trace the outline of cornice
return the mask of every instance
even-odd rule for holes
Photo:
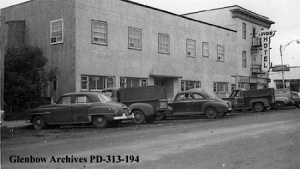
[[[276,23],[270,20],[266,17],[253,13],[250,11],[245,10],[240,8],[236,8],[236,9],[229,10],[232,12],[232,18],[239,18],[256,24],[267,28],[270,28],[272,24]]]

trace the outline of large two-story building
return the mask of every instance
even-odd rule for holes
[[[31,0],[31,1],[6,8],[1,10],[1,38],[3,42],[0,48],[4,54],[6,46],[27,44],[40,47],[49,61],[46,68],[55,71],[55,77],[46,90],[45,95],[56,99],[60,95],[66,92],[79,91],[98,91],[111,87],[129,87],[151,85],[167,86],[168,97],[172,97],[178,91],[193,88],[201,88],[222,97],[228,94],[233,87],[259,88],[266,87],[268,82],[260,67],[261,62],[259,44],[256,35],[259,30],[263,28],[268,29],[274,23],[267,18],[238,6],[233,6],[212,10],[197,12],[184,15],[180,15],[126,0],[49,0],[45,1]]]

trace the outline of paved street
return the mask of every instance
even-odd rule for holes
[[[118,168],[126,169],[136,168],[155,169],[164,168],[180,169],[184,168],[211,169],[298,169],[300,165],[300,109],[291,108],[279,111],[274,110],[262,113],[246,112],[238,112],[224,118],[213,120],[208,120],[201,116],[189,118],[171,119],[151,124],[137,125],[129,123],[123,123],[120,128],[97,129],[90,126],[82,126],[58,128],[53,128],[39,131],[31,129],[2,129],[2,168],[55,168],[59,169],[68,168],[107,168],[111,169]],[[42,162],[43,158],[47,161]]]

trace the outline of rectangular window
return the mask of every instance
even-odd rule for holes
[[[50,44],[56,44],[63,43],[63,19],[59,19],[59,20],[50,21]]]
[[[246,39],[246,23],[243,23],[242,26],[242,38],[245,39]]]
[[[247,62],[246,51],[242,51],[242,67],[245,68],[247,67]]]
[[[197,89],[201,88],[201,82],[199,81],[190,81],[182,80],[181,83],[181,91],[185,91],[190,89],[194,89],[199,88]]]
[[[164,34],[160,34],[159,32],[158,37],[158,52],[161,53],[166,54],[170,54],[170,39],[169,35]]]
[[[141,29],[133,28],[129,27],[128,32],[128,48],[131,49],[135,49],[142,50],[142,31]]]
[[[148,85],[148,79],[144,78],[140,78],[128,77],[121,77],[120,80],[120,87],[123,88],[135,87],[146,86]]]
[[[227,93],[228,93],[228,87],[229,83],[227,82],[214,82],[213,86],[214,84],[214,93],[216,93],[221,94],[222,92],[222,94]]]
[[[205,57],[209,57],[209,43],[207,42],[203,42],[202,45],[202,56]]]
[[[100,21],[96,20],[92,20],[92,43],[95,44],[106,45],[108,44],[107,35],[107,29],[108,27],[107,22]]]
[[[187,52],[187,56],[190,57],[196,57],[196,40],[188,39],[187,39],[186,44]]]
[[[108,88],[115,87],[115,77],[103,76],[84,75],[83,75],[81,77],[81,90],[84,91],[97,91]]]
[[[225,53],[225,49],[224,46],[218,45],[217,48],[217,61],[222,62],[224,62],[225,58],[224,60],[225,55],[224,57]]]

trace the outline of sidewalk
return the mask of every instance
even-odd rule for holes
[[[25,128],[30,126],[33,125],[26,120],[19,120],[17,121],[2,121],[2,123],[0,123],[1,124],[1,128]]]

